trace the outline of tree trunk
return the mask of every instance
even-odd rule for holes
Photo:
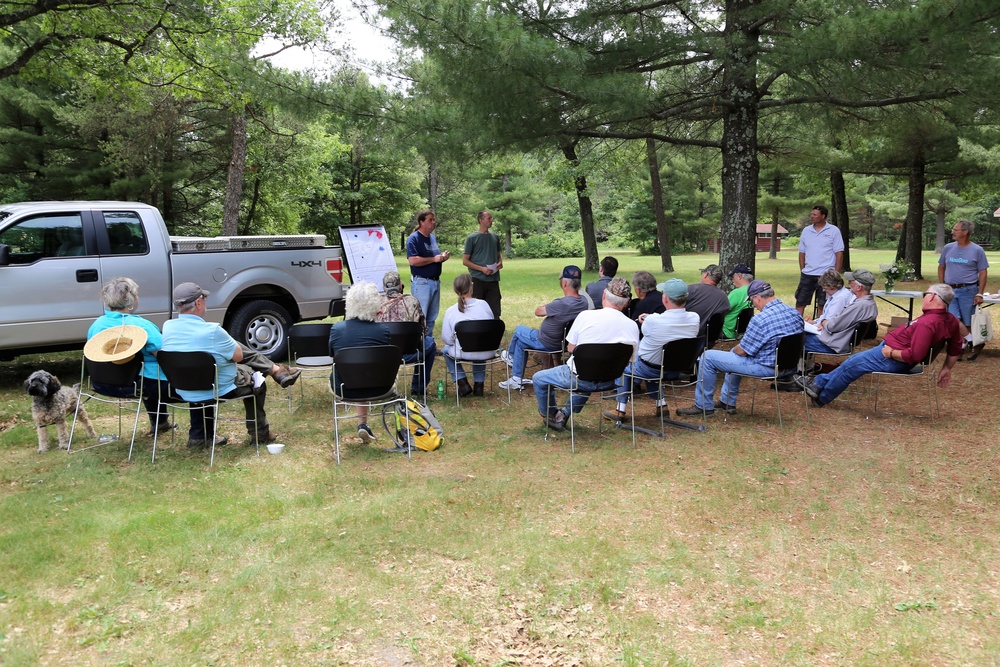
[[[908,208],[905,226],[905,241],[903,258],[913,265],[916,279],[922,281],[921,262],[922,238],[922,224],[926,184],[925,171],[925,162],[922,150],[918,149],[909,172],[908,195]]]
[[[254,179],[251,200],[246,217],[242,225],[241,234],[250,235],[260,199],[260,191],[261,181],[258,173]]]
[[[840,230],[844,245],[842,271],[851,271],[850,250],[850,222],[846,194],[846,188],[843,170],[831,170],[831,209],[832,223]]]
[[[660,251],[662,271],[670,273],[674,271],[672,261],[668,222],[665,215],[656,145],[653,139],[647,137],[646,142],[647,161],[649,169],[652,192],[654,213],[657,229],[657,239]]]
[[[428,199],[429,209],[432,211],[436,210],[436,203],[438,196],[438,168],[436,163],[431,163],[429,166],[428,183]]]
[[[588,191],[586,176],[579,173],[575,178],[575,187],[579,205],[585,253],[585,265],[584,270],[597,271],[599,267],[598,250],[597,246],[592,203]],[[574,168],[578,168],[579,163],[575,148],[576,143],[568,143],[561,147],[564,155]]]
[[[756,86],[756,50],[759,39],[759,28],[755,26],[756,17],[748,15],[756,3],[752,0],[726,0],[726,24],[724,34],[726,45],[722,97],[726,103],[723,119],[722,154],[722,211],[720,264],[724,269],[738,263],[745,263],[753,269],[755,264],[755,239],[759,170],[757,154],[758,140],[758,92]]]
[[[936,218],[936,222],[935,253],[940,254],[942,251],[945,244],[946,232],[945,218],[946,216],[946,207],[941,205],[934,210]]]
[[[778,231],[780,215],[780,208],[776,206],[772,209],[771,232],[769,247],[769,259],[777,259],[778,235]]]
[[[228,168],[221,235],[225,236],[237,234],[247,152],[246,114],[242,111],[234,115],[231,121],[231,158]]]

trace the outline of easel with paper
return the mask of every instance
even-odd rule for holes
[[[341,240],[348,271],[352,284],[367,280],[375,284],[380,293],[384,291],[383,284],[383,277],[386,272],[398,270],[395,261],[390,241],[383,225],[361,225],[357,226],[340,226]]]

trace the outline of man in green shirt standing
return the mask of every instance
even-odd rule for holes
[[[493,215],[485,210],[478,214],[479,229],[466,238],[463,254],[463,264],[468,268],[473,284],[473,297],[484,300],[490,307],[495,319],[500,319],[501,311],[500,271],[503,267],[499,237],[490,231],[493,223]]]
[[[728,275],[735,287],[728,295],[730,308],[725,317],[723,328],[723,337],[731,339],[736,337],[736,330],[739,313],[746,308],[751,307],[747,293],[748,287],[754,278],[751,268],[745,264],[736,264]]]

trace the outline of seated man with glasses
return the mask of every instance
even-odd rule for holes
[[[822,407],[835,399],[854,381],[869,373],[875,372],[906,373],[927,358],[931,349],[942,343],[947,343],[947,359],[938,375],[938,386],[944,388],[950,383],[951,371],[963,349],[964,341],[960,333],[958,320],[948,312],[948,307],[954,296],[953,288],[945,284],[935,284],[930,286],[923,296],[922,306],[923,314],[907,326],[898,328],[887,334],[882,343],[873,348],[853,355],[831,373],[817,375],[805,383],[804,388],[816,407]]]

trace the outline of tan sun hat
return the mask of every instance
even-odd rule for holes
[[[148,339],[147,332],[140,327],[133,325],[123,325],[109,328],[101,331],[88,340],[84,348],[84,356],[92,361],[103,362],[126,363],[142,350]]]

